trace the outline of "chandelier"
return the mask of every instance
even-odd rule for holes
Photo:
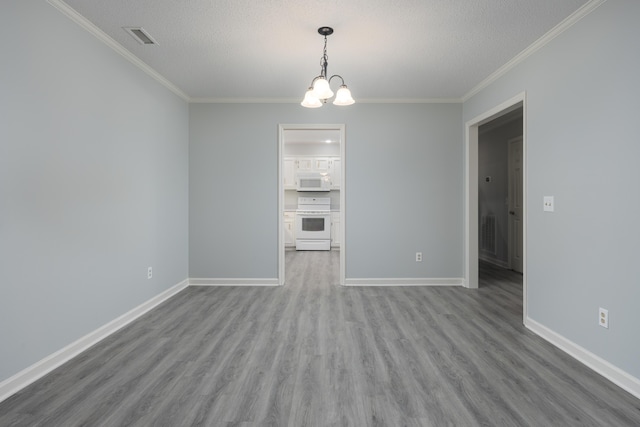
[[[343,78],[339,75],[333,75],[327,79],[327,67],[328,63],[327,46],[327,36],[331,35],[334,30],[329,27],[320,27],[317,32],[324,37],[324,49],[320,64],[321,68],[320,75],[316,77],[312,80],[311,85],[307,91],[301,105],[308,108],[317,108],[322,106],[328,99],[332,98],[334,94],[330,86],[331,79],[338,78],[341,80],[341,85],[337,92],[333,103],[334,105],[343,106],[354,104],[354,100],[351,95],[350,91],[345,84]]]

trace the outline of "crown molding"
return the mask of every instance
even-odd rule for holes
[[[190,98],[189,101],[190,103],[203,104],[288,104],[295,103],[299,104],[301,101],[300,99],[284,98],[220,98],[213,97],[209,98]]]
[[[190,98],[189,103],[200,104],[300,104],[300,99],[284,98]],[[453,104],[463,103],[461,98],[436,98],[414,99],[405,98],[399,99],[384,99],[358,99],[356,104],[444,104],[448,103]]]
[[[125,48],[72,8],[61,0],[47,0],[48,3],[81,27],[90,33],[106,45],[125,58],[179,97],[188,102],[190,101],[190,97],[176,86],[148,65],[142,61]]]
[[[448,104],[455,104],[462,103],[462,98],[418,98],[414,99],[408,98],[399,98],[395,99],[391,98],[387,99],[383,98],[369,98],[367,99],[360,99],[356,102],[366,104]]]
[[[608,0],[590,0],[572,14],[565,19],[528,47],[513,58],[472,89],[462,97],[462,102],[465,102],[504,75],[514,67],[522,62],[534,53],[549,43],[554,39]]]

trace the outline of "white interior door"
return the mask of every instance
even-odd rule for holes
[[[523,165],[523,138],[519,137],[509,141],[508,154],[508,158],[509,178],[508,182],[509,202],[509,222],[508,226],[509,234],[509,261],[511,269],[522,273],[523,269]]]

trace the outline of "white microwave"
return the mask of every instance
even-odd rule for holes
[[[330,191],[330,179],[328,175],[316,172],[302,172],[297,174],[297,191]]]

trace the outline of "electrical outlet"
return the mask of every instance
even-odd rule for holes
[[[543,201],[543,211],[548,212],[554,212],[554,196],[544,196]]]
[[[608,310],[603,308],[599,308],[599,325],[603,327],[608,329],[609,325],[609,323]]]
[[[416,262],[422,262],[422,252],[416,252]]]
[[[148,267],[148,269],[147,278],[150,279],[152,278],[152,267]]]

